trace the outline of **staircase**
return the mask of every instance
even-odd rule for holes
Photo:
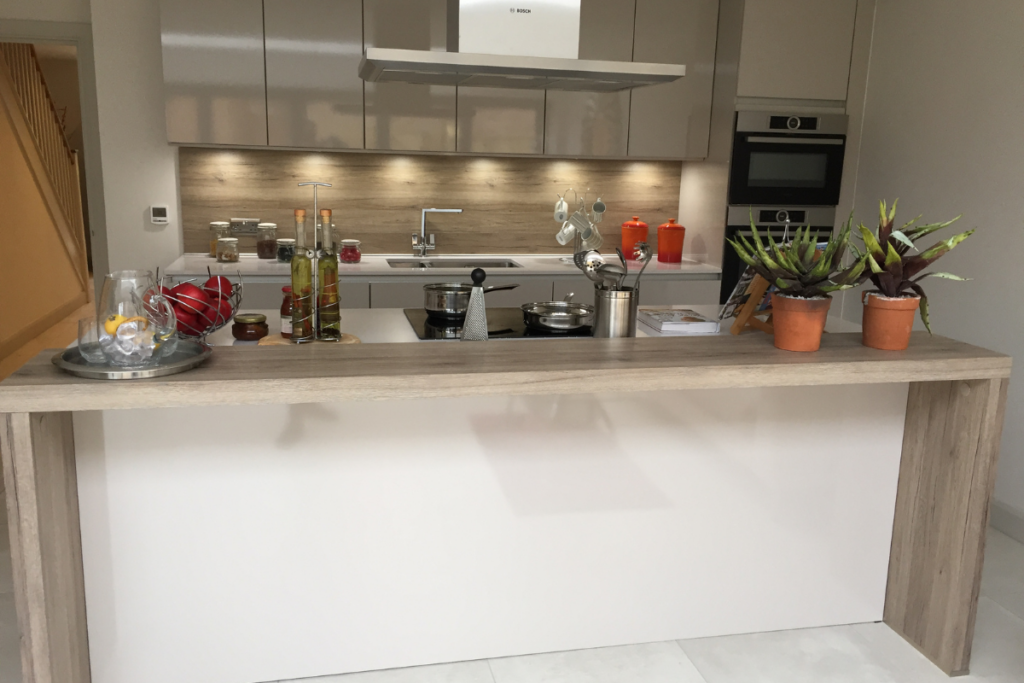
[[[69,256],[76,265],[80,281],[88,293],[89,278],[81,194],[80,190],[78,153],[69,146],[60,118],[47,87],[33,47],[29,44],[0,43],[0,98],[14,120],[15,129],[26,128],[30,136],[21,135],[23,146],[29,136],[33,149],[24,150],[33,163],[40,189],[48,204]]]
[[[5,259],[0,271],[0,361],[5,360],[92,300],[92,290],[79,179],[78,154],[70,147],[32,45],[0,42],[0,202],[0,251]]]

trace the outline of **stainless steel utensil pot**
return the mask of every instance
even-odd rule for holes
[[[459,320],[465,317],[472,289],[472,285],[457,283],[424,284],[424,307],[430,317]],[[519,284],[511,284],[484,288],[484,294],[494,291],[509,290],[517,288]]]
[[[595,289],[595,307],[593,333],[594,338],[612,338],[635,337],[636,331],[638,300],[637,290],[627,287],[617,290],[603,289],[599,287]]]

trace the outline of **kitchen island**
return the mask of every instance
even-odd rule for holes
[[[217,348],[207,364],[183,376],[107,384],[59,374],[44,353],[0,385],[0,422],[26,681],[166,682],[265,681],[536,652],[883,619],[950,675],[967,671],[987,518],[1011,363],[1008,357],[940,337],[916,336],[906,353],[867,350],[854,334],[828,334],[818,354],[778,352],[763,334],[732,337],[542,340]]]

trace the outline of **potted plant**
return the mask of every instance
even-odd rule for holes
[[[921,216],[904,225],[900,230],[893,230],[897,201],[888,211],[884,200],[880,204],[880,217],[878,230],[874,234],[862,224],[859,228],[865,245],[869,276],[876,289],[863,292],[863,345],[884,350],[903,350],[908,347],[916,309],[920,311],[922,320],[931,334],[928,300],[920,282],[929,276],[960,281],[967,279],[949,273],[941,272],[921,272],[976,231],[972,229],[937,243],[925,251],[917,253],[917,241],[956,222],[960,216],[946,222],[920,225],[915,225]]]
[[[824,248],[819,248],[818,234],[809,227],[798,229],[790,242],[777,242],[768,235],[766,248],[751,217],[752,241],[740,235],[730,243],[740,258],[777,289],[772,295],[772,305],[775,346],[780,349],[809,352],[818,350],[831,302],[830,293],[855,287],[863,282],[862,274],[866,267],[867,255],[858,253],[858,259],[848,267],[843,267],[843,260],[850,243],[852,215],[837,235],[831,236]]]

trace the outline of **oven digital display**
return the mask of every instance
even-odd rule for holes
[[[821,189],[827,185],[828,156],[824,153],[785,153],[752,151],[749,156],[748,184],[752,187],[809,188]]]

